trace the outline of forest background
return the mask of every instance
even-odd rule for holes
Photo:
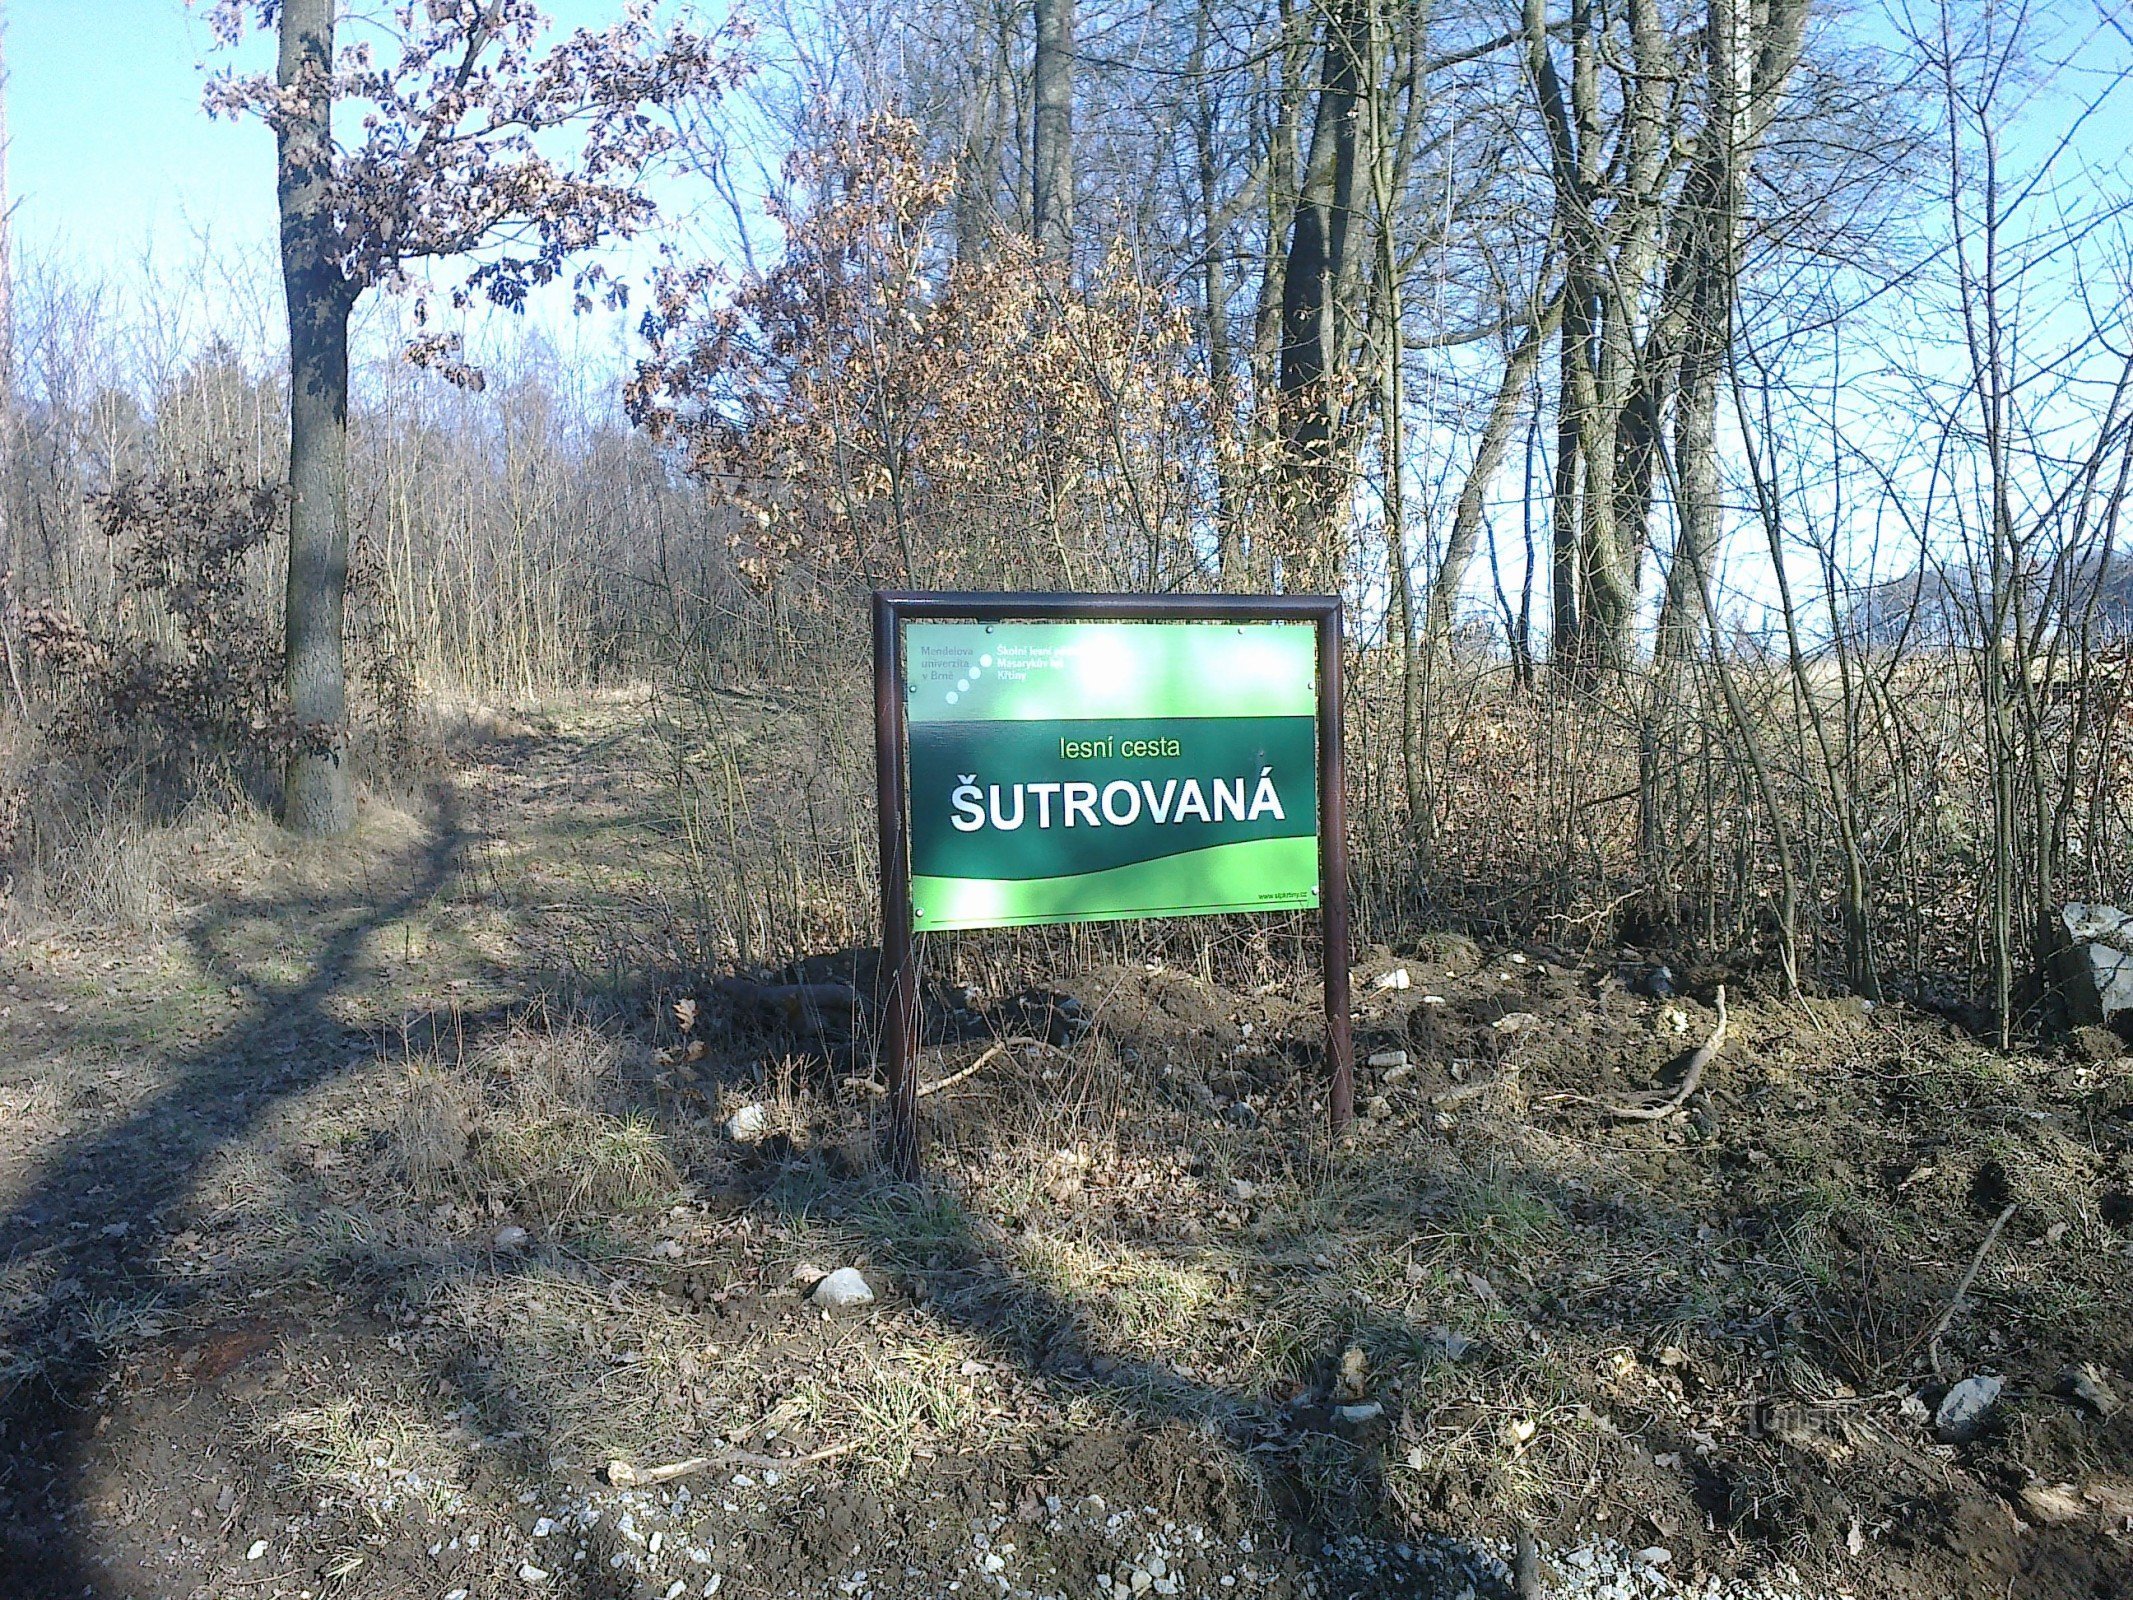
[[[1960,1010],[2001,1038],[2058,1021],[2049,960],[2063,902],[2125,900],[2128,584],[2120,524],[2132,454],[2124,122],[2133,36],[2116,6],[1535,3],[1033,4],[764,7],[737,18],[664,7],[655,24],[722,38],[746,67],[731,85],[654,104],[660,149],[630,180],[659,210],[602,256],[596,295],[483,296],[482,256],[380,282],[357,306],[348,481],[353,761],[378,785],[413,762],[421,706],[445,696],[529,702],[617,678],[656,684],[696,956],[709,966],[864,941],[874,922],[860,599],[873,586],[1338,591],[1350,601],[1356,867],[1365,940],[1421,917],[1578,946],[1653,945]],[[291,734],[281,641],[289,390],[269,212],[237,208],[272,203],[271,138],[255,123],[199,122],[152,160],[225,159],[197,230],[121,248],[41,223],[35,167],[9,255],[0,458],[7,676],[0,837],[18,906],[140,896],[141,840],[194,806],[272,807]],[[734,690],[774,692],[809,711],[784,771],[744,771],[720,752]],[[218,49],[204,12],[169,8],[206,78],[267,69],[261,34]],[[465,6],[354,18],[383,49]],[[556,33],[609,20],[576,5]],[[53,20],[18,6],[18,39]]]

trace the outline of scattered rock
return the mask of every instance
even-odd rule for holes
[[[1439,1349],[1446,1359],[1456,1362],[1464,1360],[1476,1351],[1477,1345],[1472,1339],[1445,1325],[1435,1325],[1425,1330],[1425,1338]]]
[[[1636,1565],[1649,1569],[1655,1569],[1667,1565],[1672,1559],[1671,1551],[1665,1547],[1651,1546],[1637,1551],[1632,1559]]]
[[[828,1273],[816,1283],[809,1297],[814,1303],[835,1310],[853,1308],[874,1303],[874,1292],[861,1272],[855,1267],[844,1267]]]
[[[528,1562],[521,1564],[516,1575],[525,1583],[536,1584],[545,1582],[551,1575],[548,1571]]]
[[[1373,988],[1382,991],[1403,991],[1411,987],[1412,980],[1406,968],[1398,967],[1379,975],[1373,979]]]
[[[266,1554],[268,1547],[268,1541],[261,1539],[255,1541],[248,1549],[246,1556],[247,1562],[255,1562],[259,1560]]]
[[[2082,1363],[2066,1366],[2055,1381],[2054,1392],[2085,1407],[2101,1420],[2107,1420],[2119,1410],[2121,1402],[2101,1372],[2093,1364]]]
[[[1370,1120],[1381,1121],[1391,1117],[1391,1108],[1389,1100],[1383,1095],[1369,1097],[1365,1107],[1365,1114]]]
[[[1346,1425],[1355,1426],[1374,1420],[1384,1414],[1382,1402],[1372,1400],[1341,1405],[1336,1408],[1335,1415],[1338,1421]]]
[[[2071,903],[2062,908],[2060,919],[2059,975],[2071,1022],[2077,1026],[2104,1026],[2120,1014],[2133,1012],[2133,915],[2113,905]]]
[[[1986,1374],[1964,1379],[1949,1389],[1934,1414],[1934,1428],[1937,1436],[1945,1443],[1958,1444],[1972,1440],[1982,1431],[1991,1412],[1999,1400],[2003,1385],[1999,1376]]]
[[[1509,1013],[1499,1018],[1491,1025],[1497,1032],[1514,1033],[1536,1025],[1540,1020],[1535,1013],[1524,1011]]]
[[[724,1121],[723,1130],[727,1138],[736,1143],[753,1143],[761,1140],[768,1131],[769,1117],[766,1108],[759,1104],[752,1103],[740,1107]]]
[[[493,1237],[494,1248],[505,1251],[521,1249],[527,1245],[530,1237],[526,1229],[516,1224],[505,1224],[497,1229]]]
[[[1406,1051],[1396,1049],[1376,1052],[1370,1055],[1367,1060],[1367,1065],[1374,1069],[1395,1069],[1408,1067],[1409,1059]]]

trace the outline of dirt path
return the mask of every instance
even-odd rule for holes
[[[981,992],[1005,957],[977,952],[970,1027],[943,1022],[939,1069],[972,1061],[992,1032],[1047,1034],[930,1105],[936,1184],[904,1191],[873,1177],[847,1052],[696,995],[677,1027],[678,874],[642,704],[619,698],[491,730],[403,806],[375,805],[346,844],[296,852],[263,828],[176,835],[196,905],[154,932],[49,929],[0,953],[0,1596],[578,1596],[1502,1594],[1515,1525],[1538,1526],[1563,1595],[2122,1595],[2133,1566],[2133,1424],[2051,1396],[2070,1363],[2133,1392],[2131,1063],[2003,1062],[1925,1021],[1735,1000],[1735,1027],[1702,1095],[1663,1126],[1617,1126],[1578,1098],[1648,1082],[1710,1023],[1700,1001],[1639,995],[1616,967],[1420,934],[1358,967],[1369,1120],[1343,1150],[1318,1140],[1306,986],[1241,945],[1189,972],[1109,956],[1021,991]],[[2008,1399],[1979,1440],[1946,1446],[1905,1407],[1937,1400],[1918,1342],[2006,1203],[2018,1212],[1946,1343],[1960,1369],[2005,1374]],[[603,1482],[609,1460],[645,1466],[729,1449],[823,1465],[727,1466],[650,1489]],[[817,1271],[859,1266],[876,1303],[832,1316],[805,1297]],[[745,1105],[763,1126],[736,1141],[724,1120]]]
[[[255,1329],[221,1327],[231,1310],[208,1238],[244,1183],[247,1148],[281,1109],[375,1064],[493,1022],[576,983],[626,909],[647,838],[643,762],[621,746],[643,736],[638,718],[608,712],[521,729],[482,744],[402,803],[372,802],[350,840],[300,852],[265,827],[201,827],[171,840],[198,908],[175,910],[157,931],[59,927],[9,941],[0,962],[0,1316],[0,1429],[0,1564],[14,1583],[76,1595],[134,1564],[197,1546],[201,1526],[143,1527],[143,1503],[183,1490],[162,1476],[212,1452],[221,1415],[170,1431],[145,1463],[113,1421],[149,1392],[188,1412],[274,1325],[305,1308],[262,1304]],[[228,1502],[209,1521],[243,1520]],[[134,1481],[112,1484],[103,1462]]]

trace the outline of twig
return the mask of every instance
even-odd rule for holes
[[[2016,1203],[2009,1203],[1996,1217],[1949,1303],[1933,1327],[1928,1339],[1929,1362],[1937,1381],[1947,1381],[1939,1343],[1954,1318],[1965,1305],[1966,1297],[2000,1232],[2018,1208]]]
[[[1517,1075],[1515,1070],[1508,1070],[1498,1075],[1449,1087],[1429,1094],[1426,1101],[1429,1105],[1439,1107],[1463,1102],[1475,1098],[1514,1081]]]
[[[920,1097],[925,1097],[945,1090],[975,1075],[1006,1051],[1015,1047],[1055,1050],[1059,1048],[1030,1036],[1011,1036],[997,1041],[970,1064],[942,1078],[921,1083],[915,1093]],[[886,1095],[887,1089],[873,1080],[854,1077],[845,1079],[846,1086],[876,1096]]]
[[[1027,1036],[1013,1036],[999,1041],[989,1047],[969,1065],[940,1079],[920,1084],[917,1095],[923,1097],[945,1090],[975,1075],[993,1060],[1012,1048],[1056,1048],[1041,1040]]]
[[[759,1469],[783,1471],[814,1464],[849,1453],[858,1447],[858,1441],[849,1441],[796,1457],[782,1458],[740,1449],[729,1449],[661,1466],[639,1469],[619,1460],[609,1462],[606,1469],[606,1481],[615,1486],[655,1485],[725,1466],[751,1466]]]

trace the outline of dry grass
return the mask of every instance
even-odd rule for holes
[[[1711,1085],[1717,1129],[1596,1127],[1573,1097],[1657,1068],[1682,1039],[1656,1004],[1595,987],[1596,973],[1511,981],[1468,955],[1405,945],[1416,995],[1360,994],[1365,1033],[1409,1039],[1471,1011],[1496,1087],[1437,1117],[1426,1095],[1471,1042],[1421,1050],[1382,1119],[1326,1145],[1311,1072],[1284,1052],[1315,1030],[1310,998],[1276,942],[1229,940],[1197,975],[1136,960],[1028,970],[1085,998],[1100,1026],[1070,1051],[1009,1051],[927,1107],[930,1184],[903,1187],[866,1168],[876,1104],[801,1040],[731,1031],[711,1001],[695,1021],[702,1059],[674,1059],[670,1002],[686,978],[624,1014],[475,1007],[457,985],[472,963],[441,912],[391,955],[447,1025],[406,1030],[410,1043],[290,1098],[202,1169],[168,1266],[196,1295],[180,1314],[85,1306],[81,1326],[122,1348],[149,1339],[160,1317],[198,1326],[271,1307],[359,1326],[353,1363],[275,1396],[253,1435],[308,1491],[370,1506],[503,1456],[521,1473],[676,1460],[720,1448],[857,1447],[825,1472],[885,1493],[944,1457],[983,1459],[1073,1431],[1173,1432],[1340,1526],[1359,1514],[1358,1474],[1382,1477],[1385,1513],[1409,1526],[1614,1531],[1642,1499],[1686,1517],[1683,1482],[1719,1470],[1778,1508],[1783,1451],[1754,1431],[1755,1405],[1774,1394],[1860,1407],[1903,1377],[1902,1348],[1947,1290],[1940,1262],[1974,1247],[1972,1186],[1995,1168],[2034,1238],[1986,1264],[1976,1298],[1994,1312],[1954,1331],[1967,1355],[2004,1360],[2008,1339],[2067,1342],[2111,1312],[2109,1283],[2086,1265],[2124,1251],[2123,1230],[2098,1212],[2099,1160],[2062,1109],[2051,1064],[1994,1055],[1888,1011],[1846,1021],[1749,998]],[[805,1302],[793,1269],[860,1264],[883,1298],[865,1318],[831,1318]],[[1352,1440],[1318,1415],[1352,1350],[1386,1411],[1382,1435]],[[1015,969],[1043,949],[1002,946],[970,957],[995,964],[985,1005],[1007,1008]],[[740,1149],[718,1127],[741,1102],[765,1105],[773,1137]],[[1861,1264],[1862,1236],[1905,1258],[1912,1276],[1886,1283]],[[45,1291],[29,1258],[0,1275],[0,1308]],[[981,1052],[978,1039],[932,1050],[923,1073],[945,1077]],[[2123,1078],[2098,1067],[2086,1081],[2093,1111],[2120,1103]],[[1511,1002],[1540,1014],[1512,1038],[1487,1026]],[[1424,966],[1451,1002],[1425,1019],[1417,1007]],[[543,862],[532,848],[505,885],[518,894]],[[17,1088],[0,1112],[57,1113]],[[254,881],[306,869],[261,853]],[[302,965],[303,951],[259,942],[258,958]],[[497,1244],[505,1223],[532,1235],[520,1249]]]

